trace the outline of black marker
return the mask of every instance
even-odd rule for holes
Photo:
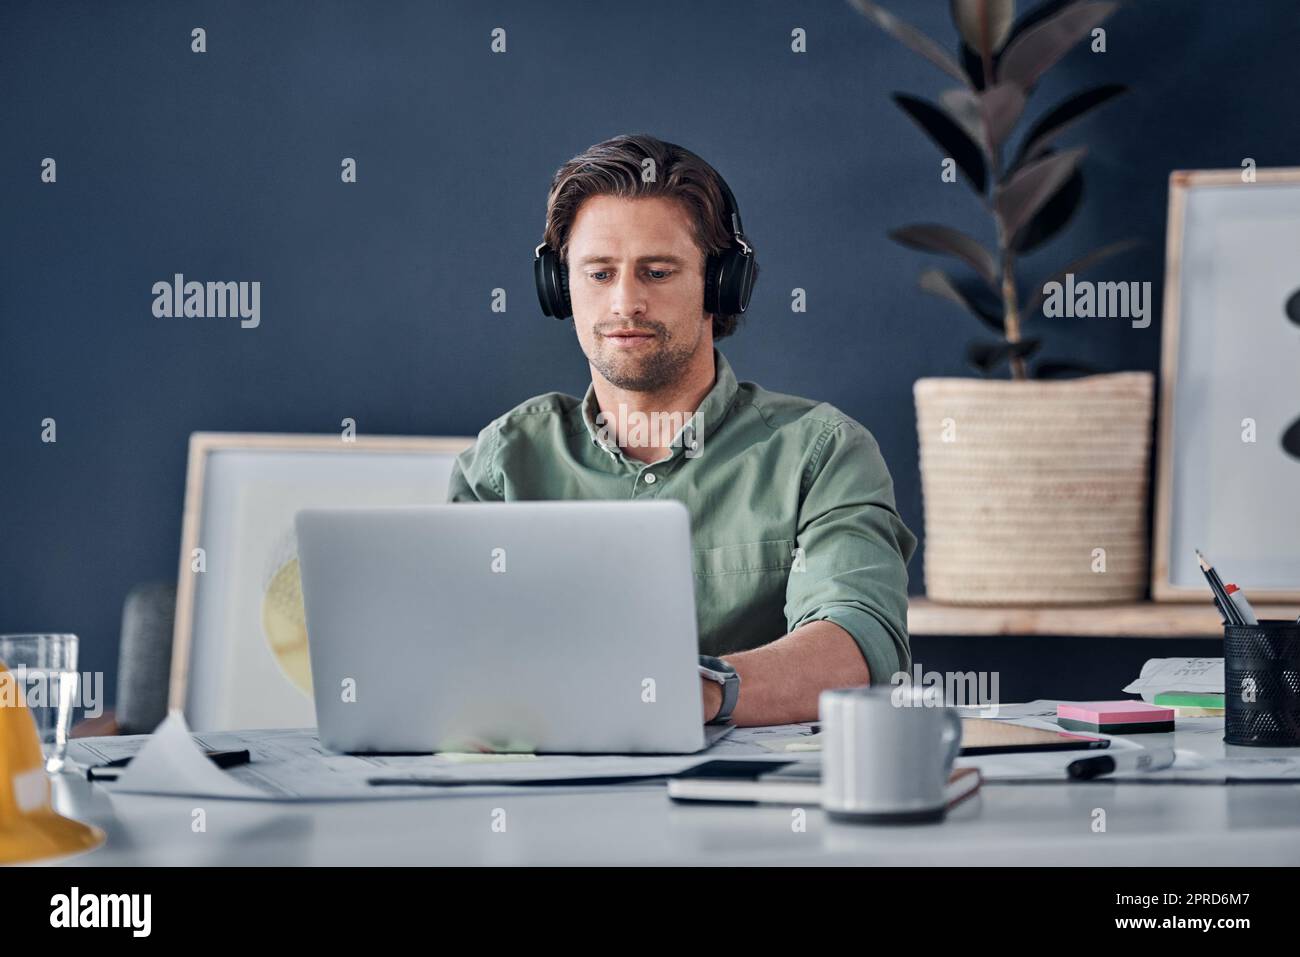
[[[252,762],[249,750],[242,750],[224,750],[205,752],[206,756],[221,768],[228,768]],[[118,775],[114,773],[102,773],[107,769],[115,769],[127,766],[133,758],[124,757],[99,765],[91,766],[86,769],[87,780],[113,781],[117,779]]]
[[[1169,748],[1147,749],[1138,749],[1113,752],[1109,755],[1078,759],[1070,763],[1066,769],[1070,778],[1081,780],[1087,780],[1117,771],[1134,770],[1144,772],[1160,770],[1173,766],[1175,759],[1175,752]]]

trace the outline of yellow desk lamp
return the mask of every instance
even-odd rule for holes
[[[104,831],[57,814],[51,804],[49,782],[36,725],[24,702],[24,695],[11,671],[0,660],[0,865],[18,863],[74,854],[95,848],[104,841]]]

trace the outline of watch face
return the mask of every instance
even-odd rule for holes
[[[723,659],[711,656],[700,655],[700,666],[702,670],[718,677],[718,681],[728,676],[736,673],[735,668],[728,663]]]

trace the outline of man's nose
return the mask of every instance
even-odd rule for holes
[[[611,303],[611,310],[613,314],[620,317],[645,314],[645,304],[644,287],[634,272],[623,272],[614,284],[613,295]]]

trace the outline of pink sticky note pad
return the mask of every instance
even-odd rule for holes
[[[1126,724],[1173,721],[1175,717],[1174,709],[1132,700],[1064,703],[1058,705],[1058,717],[1099,724]]]

